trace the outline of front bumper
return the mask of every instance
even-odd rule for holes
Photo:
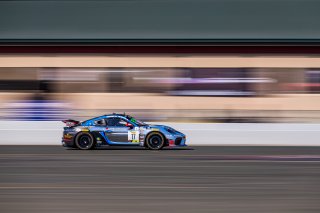
[[[170,148],[171,147],[180,146],[186,146],[186,136],[184,135],[173,135],[175,136],[171,139],[168,139],[169,143]]]

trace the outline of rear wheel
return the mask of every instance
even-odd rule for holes
[[[90,133],[86,133],[82,132],[80,133],[76,136],[75,141],[76,147],[82,150],[86,150],[93,149],[95,144],[95,142],[93,137]]]
[[[150,133],[146,138],[146,146],[148,149],[155,150],[159,150],[163,148],[165,144],[165,139],[163,135],[159,133]]]

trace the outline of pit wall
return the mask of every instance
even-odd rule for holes
[[[215,123],[163,123],[173,127],[187,135],[187,144],[192,146],[193,145],[234,145],[245,146],[249,145],[266,146],[320,146],[319,137],[320,139],[320,124],[288,124],[284,123],[280,124],[270,123],[266,124],[244,123],[233,123],[229,124]],[[1,136],[0,145],[60,145],[61,142],[63,123],[58,121],[0,121],[0,134]]]

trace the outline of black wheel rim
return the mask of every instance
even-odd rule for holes
[[[80,137],[78,142],[79,146],[79,147],[84,148],[89,148],[91,146],[92,142],[92,141],[91,137],[87,135],[84,135]]]
[[[162,146],[162,137],[158,135],[154,135],[150,137],[149,142],[150,147],[154,149],[159,148]]]

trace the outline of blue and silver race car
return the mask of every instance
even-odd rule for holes
[[[112,114],[96,117],[82,122],[70,119],[62,121],[67,124],[63,131],[62,144],[63,146],[76,148],[84,150],[94,149],[96,147],[107,145],[139,146],[154,150],[159,150],[167,146],[186,146],[186,136],[182,133],[168,126],[162,125],[150,125],[136,119],[128,115],[122,114],[117,114]]]

